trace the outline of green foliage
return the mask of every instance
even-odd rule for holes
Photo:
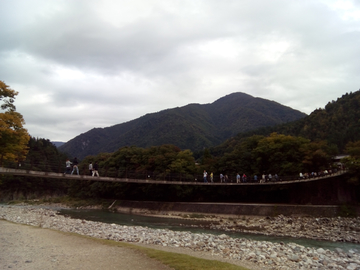
[[[259,135],[268,136],[274,132],[285,135],[298,136],[314,141],[326,141],[332,154],[343,153],[348,142],[356,141],[360,139],[360,121],[360,91],[356,91],[356,92],[344,95],[336,101],[329,102],[324,109],[317,109],[308,116],[299,120],[284,124],[280,124],[275,126],[262,128],[244,133],[240,133],[235,137],[225,142],[214,151],[221,152],[227,152],[233,143],[253,135]]]
[[[299,173],[303,169],[301,168],[302,158],[301,147],[310,142],[309,141],[300,137],[296,137],[288,136],[281,134],[273,133],[268,137],[266,137],[259,141],[258,146],[254,150],[254,154],[257,158],[256,159],[258,167],[260,170],[260,172],[264,172],[277,173],[282,175],[287,174],[295,174]]]
[[[171,269],[184,270],[197,270],[199,269],[216,270],[220,269],[225,270],[247,270],[247,268],[242,267],[228,263],[214,260],[210,260],[193,257],[188,255],[161,251],[153,249],[143,248],[141,246],[141,249],[145,254],[151,258],[158,260],[164,264],[169,266]]]
[[[326,141],[316,141],[314,142],[310,142],[306,144],[305,144],[301,147],[301,151],[303,155],[302,160],[303,170],[309,172],[320,170],[325,170],[323,169],[329,168],[329,164],[331,164],[331,158],[334,154],[332,147],[328,145]]]
[[[65,164],[67,157],[64,153],[59,152],[57,148],[47,139],[31,137],[28,143],[29,152],[25,160],[22,164],[22,169],[27,169],[44,171],[53,172],[63,172]]]
[[[352,178],[352,182],[355,183],[359,183],[360,181],[360,140],[353,142],[349,142],[346,146],[346,152],[351,156],[345,157],[342,161],[345,165],[350,171],[353,177]]]
[[[218,146],[210,149],[211,154],[216,157],[220,157],[218,170],[223,171],[229,171],[235,173],[232,168],[237,165],[237,172],[260,173],[265,171],[289,174],[301,171],[308,172],[320,170],[331,167],[331,157],[341,153],[354,153],[358,150],[356,145],[351,143],[360,140],[360,91],[344,95],[336,101],[329,102],[324,109],[318,109],[305,118],[295,121],[270,127],[266,127],[246,132],[241,133]],[[360,159],[353,155],[346,160],[347,167],[352,169],[355,173],[359,173]],[[276,142],[275,138],[271,138],[273,133],[282,134],[281,140],[280,144]],[[263,144],[259,143],[263,138]]]
[[[158,261],[167,266],[171,269],[182,270],[196,270],[200,269],[215,270],[221,269],[222,270],[249,270],[246,268],[228,263],[215,260],[209,260],[178,253],[164,251],[156,249],[146,247],[123,242],[93,238],[93,240],[103,244],[120,247],[130,248],[145,254],[145,255]]]
[[[273,133],[268,136],[255,135],[250,137],[244,138],[238,141],[232,141],[231,148],[220,157],[217,162],[218,166],[216,173],[222,172],[228,174],[244,173],[250,175],[266,173],[285,175],[296,175],[302,171],[310,172],[328,168],[331,158],[331,153],[330,148],[325,141],[312,142],[308,139],[287,135]]]
[[[177,147],[173,145],[164,145],[160,146],[154,146],[146,149],[133,146],[129,147],[123,147],[112,154],[108,154],[108,156],[99,162],[100,167],[100,171],[106,172],[106,176],[117,177],[131,177],[136,177],[142,179],[148,177],[148,173],[152,173],[151,177],[160,179],[171,173],[184,174],[193,174],[195,171],[195,161],[193,157],[192,152],[188,150],[182,151]],[[85,158],[82,164],[86,163],[87,164],[92,160],[99,161],[99,155]]]

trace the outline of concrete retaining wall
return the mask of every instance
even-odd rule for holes
[[[332,205],[296,205],[274,204],[253,204],[231,203],[197,203],[175,202],[152,202],[130,201],[122,201],[116,203],[115,206],[119,211],[132,213],[131,212],[151,211],[151,213],[157,213],[161,214],[169,212],[174,212],[204,214],[229,215],[238,216],[244,215],[267,216],[275,216],[280,214],[288,216],[305,216],[328,217],[352,215],[360,215],[360,207],[348,207]]]

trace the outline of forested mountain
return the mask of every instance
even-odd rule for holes
[[[334,147],[337,152],[343,153],[346,145],[349,142],[360,140],[360,90],[353,93],[347,93],[335,101],[328,102],[324,109],[317,109],[308,116],[293,122],[269,127],[262,128],[248,132],[239,133],[238,135],[228,140],[221,145],[213,149],[213,153],[221,154],[225,152],[229,152],[244,139],[254,135],[258,135],[269,136],[270,134],[275,132],[281,134],[295,136],[300,136],[311,140],[312,141],[318,141],[322,140],[327,142],[330,146]]]
[[[144,147],[157,146],[165,144],[172,144],[177,146],[182,149],[188,149],[195,151],[218,145],[236,134],[264,127],[276,125],[289,122],[303,118],[307,115],[282,105],[276,102],[254,97],[243,93],[234,93],[221,98],[210,104],[190,104],[183,107],[179,107],[165,110],[155,113],[151,113],[134,120],[124,123],[105,128],[95,128],[74,138],[65,144],[59,147],[59,150],[81,159],[88,155],[95,155],[102,152],[113,152],[121,147],[133,145],[139,147]]]

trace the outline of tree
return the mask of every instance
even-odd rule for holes
[[[15,96],[19,93],[9,88],[9,86],[4,83],[4,82],[0,80],[0,101],[3,101],[3,104],[1,105],[1,109],[4,110],[8,109],[10,111],[15,111],[16,109],[15,105],[13,104],[15,100]]]
[[[314,141],[316,142],[311,142],[302,146],[300,150],[302,151],[303,155],[303,160],[302,162],[304,166],[304,169],[308,172],[313,172],[318,170],[321,169],[321,170],[329,168],[329,164],[331,163],[331,150],[326,141]]]
[[[360,141],[350,142],[346,145],[346,151],[350,156],[343,159],[342,161],[349,170],[352,175],[352,180],[358,182],[359,182],[360,176]]]
[[[25,122],[22,115],[20,113],[16,112],[16,108],[14,104],[15,96],[19,93],[9,88],[3,81],[0,81],[0,102],[2,100],[1,109],[6,111],[0,114],[0,166],[5,161],[3,160],[20,162],[20,161],[24,160],[28,151],[28,147],[27,145],[30,137],[27,131],[23,126]]]
[[[57,148],[50,140],[42,138],[37,138],[31,137],[28,144],[29,148],[29,152],[27,154],[26,159],[22,167],[24,169],[45,171],[58,172],[64,172],[64,168],[66,159],[68,158],[66,154],[59,152]]]
[[[294,137],[281,134],[273,133],[268,137],[266,137],[259,141],[258,146],[254,150],[254,155],[256,158],[256,162],[258,167],[261,171],[280,174],[282,175],[287,174],[296,174],[302,171],[302,165],[303,155],[300,150],[304,145],[309,143],[311,141],[300,137]]]
[[[195,162],[193,155],[193,153],[189,150],[183,150],[185,151],[178,152],[178,153],[175,160],[173,160],[171,164],[169,164],[168,168],[171,172],[175,173],[188,174],[193,174],[196,169]]]

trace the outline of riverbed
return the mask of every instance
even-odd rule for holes
[[[122,213],[118,213],[106,210],[92,209],[59,209],[59,214],[75,219],[79,219],[129,226],[139,226],[157,229],[167,229],[177,231],[187,231],[193,233],[205,233],[209,234],[220,235],[225,233],[234,238],[243,238],[255,241],[267,241],[275,243],[296,243],[305,247],[318,248],[325,248],[331,250],[338,248],[348,251],[354,249],[360,250],[360,244],[348,242],[337,242],[298,237],[278,236],[269,234],[267,235],[256,233],[247,233],[235,231],[223,228],[220,226],[215,226],[214,223],[221,224],[218,222],[205,217],[201,218],[185,218],[161,216],[142,215],[138,215]]]
[[[246,238],[233,237],[233,232],[226,232],[219,235],[212,233],[195,233],[187,231],[179,231],[139,226],[120,225],[115,223],[109,223],[69,217],[64,215],[59,215],[57,211],[43,207],[25,206],[0,206],[0,218],[13,222],[78,234],[98,238],[144,245],[183,250],[191,252],[205,254],[214,258],[223,258],[241,263],[249,262],[256,265],[261,269],[346,269],[351,270],[360,269],[360,251],[356,248],[345,250],[338,247],[333,250],[320,247],[309,247],[292,242],[287,243],[283,241],[279,242],[259,241]],[[249,219],[243,219],[252,226],[264,222],[278,226],[280,221],[290,224],[291,228],[296,228],[298,219],[279,216],[279,219],[259,217],[254,219],[254,223],[249,223]],[[357,220],[341,219],[326,220],[318,219],[305,221],[308,222],[315,222],[315,224],[348,224],[344,227],[335,227],[336,230],[340,229],[347,230],[351,224],[356,224]],[[222,222],[222,224],[238,224],[236,218]],[[286,227],[282,224],[285,232]]]

